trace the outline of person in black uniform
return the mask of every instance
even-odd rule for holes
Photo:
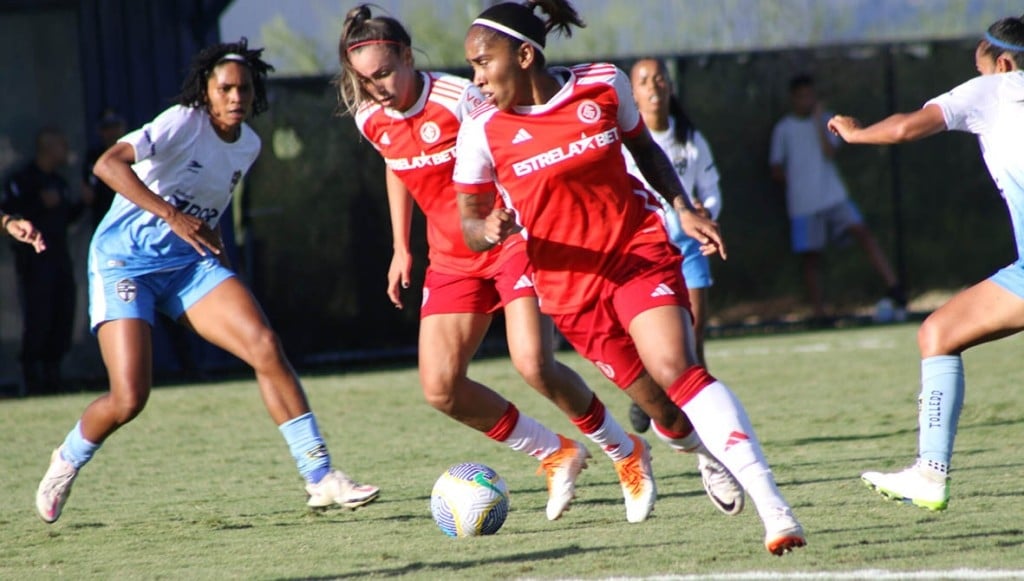
[[[90,209],[92,230],[96,228],[109,209],[117,193],[92,173],[96,160],[121,137],[126,133],[126,122],[114,109],[109,108],[104,110],[98,121],[96,129],[99,140],[96,146],[88,150],[83,167],[82,195],[85,205]]]
[[[70,346],[75,304],[75,287],[68,244],[68,226],[82,214],[83,206],[69,199],[68,182],[57,172],[68,163],[68,143],[62,132],[53,128],[45,128],[37,134],[35,157],[6,180],[0,193],[0,209],[5,213],[19,216],[31,222],[46,242],[47,252],[38,253],[30,245],[12,244],[23,321],[21,359],[25,389],[28,394],[53,393],[61,389],[60,363]]]

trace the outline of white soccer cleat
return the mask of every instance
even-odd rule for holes
[[[703,487],[714,506],[723,513],[729,516],[738,515],[744,508],[745,497],[744,490],[728,469],[715,458],[707,454],[697,452],[698,460],[698,468],[701,474]]]
[[[862,474],[862,479],[865,484],[887,498],[934,511],[941,511],[947,509],[949,498],[949,478],[927,469],[919,459],[915,464],[899,472],[891,473],[869,472]]]
[[[560,446],[559,450],[542,459],[538,473],[544,473],[546,477],[549,496],[546,508],[546,515],[549,520],[558,520],[568,509],[569,505],[575,496],[575,482],[580,473],[587,467],[587,460],[591,455],[584,445],[568,438],[558,435]]]
[[[785,553],[806,545],[805,535],[802,527],[793,514],[789,507],[778,507],[769,511],[768,515],[762,517],[766,532],[765,539],[765,548],[774,555],[781,556]]]
[[[306,485],[306,490],[309,496],[307,506],[314,508],[324,508],[336,504],[345,508],[354,509],[374,501],[379,495],[379,487],[361,484],[352,480],[339,470],[334,469],[325,476],[319,483]]]
[[[645,521],[653,510],[657,494],[651,463],[650,446],[645,440],[635,435],[629,435],[635,446],[630,456],[614,463],[619,478],[625,501],[627,521],[631,523],[637,523]]]
[[[52,452],[49,466],[37,489],[36,500],[36,507],[39,515],[46,523],[53,523],[60,517],[62,509],[70,494],[72,486],[78,474],[78,470],[61,457],[61,447]]]

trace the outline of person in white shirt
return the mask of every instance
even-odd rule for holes
[[[635,62],[630,71],[630,78],[633,96],[640,113],[654,140],[669,158],[695,208],[705,216],[717,221],[722,207],[722,198],[719,186],[719,176],[709,145],[701,132],[696,129],[673,92],[666,65],[661,59],[644,58]],[[688,293],[695,337],[694,346],[697,361],[707,367],[704,352],[704,337],[708,316],[708,290],[713,284],[709,259],[700,252],[700,243],[683,232],[677,212],[665,198],[659,196],[662,217],[671,239],[684,255],[682,270]],[[629,416],[634,429],[642,433],[649,428],[650,418],[635,403],[630,406]],[[644,178],[628,148],[622,147],[628,172],[641,181],[648,190],[654,189]]]
[[[881,495],[931,510],[946,510],[950,495],[948,474],[960,412],[964,402],[965,378],[961,353],[969,348],[1024,331],[1024,228],[1024,105],[1024,16],[1001,19],[990,26],[974,52],[979,76],[929,101],[916,112],[894,115],[864,128],[854,118],[838,115],[829,120],[828,128],[849,143],[892,144],[917,140],[946,130],[969,132],[978,135],[985,164],[1008,206],[1018,259],[981,282],[961,292],[927,317],[918,333],[918,345],[922,359],[919,410],[918,458],[910,468],[894,473],[866,472],[861,478]]]
[[[820,320],[826,316],[824,293],[821,281],[822,253],[828,242],[849,235],[856,239],[887,287],[887,296],[894,304],[898,318],[905,316],[906,296],[900,281],[872,233],[865,223],[855,203],[849,198],[834,161],[841,140],[826,130],[827,115],[816,94],[813,77],[799,74],[791,80],[789,86],[792,112],[781,119],[774,128],[771,139],[770,160],[773,179],[785,185],[787,210],[790,218],[792,251],[800,256],[805,289],[813,308],[814,317]]]

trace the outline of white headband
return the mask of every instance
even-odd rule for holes
[[[244,63],[248,63],[247,59],[243,56],[239,54],[235,53],[227,53],[221,57],[218,61],[219,62],[227,60],[230,61],[235,61]]]
[[[497,22],[488,19],[478,18],[472,22],[472,25],[479,25],[499,31],[531,45],[537,50],[543,53],[543,47],[536,41],[513,29]]]

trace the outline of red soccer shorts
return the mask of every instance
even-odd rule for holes
[[[681,271],[682,256],[667,242],[634,242],[628,247],[623,259],[608,275],[597,299],[590,308],[578,313],[550,315],[558,329],[582,356],[590,360],[614,383],[623,389],[632,384],[645,371],[634,343],[627,330],[632,319],[642,312],[660,306],[677,306],[689,308],[688,292]]]
[[[533,281],[533,268],[527,256],[525,243],[517,242],[504,248],[491,276],[471,276],[436,272],[428,266],[425,277],[420,315],[421,319],[431,315],[465,313],[491,314],[510,302],[523,297],[536,297]]]

